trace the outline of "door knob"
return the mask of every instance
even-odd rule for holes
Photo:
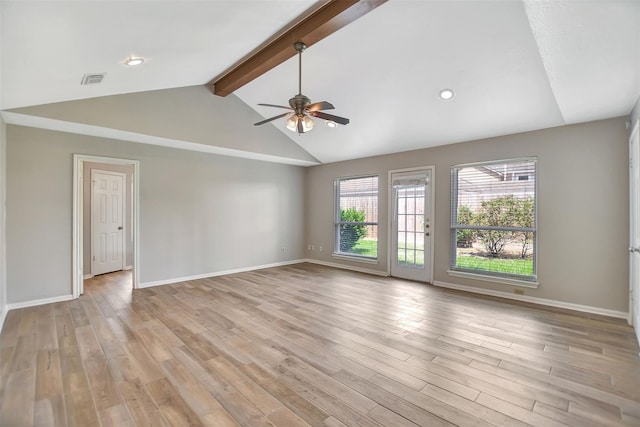
[[[118,230],[122,230],[123,228],[124,227],[120,226],[119,225]]]

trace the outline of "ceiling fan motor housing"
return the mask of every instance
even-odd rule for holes
[[[300,117],[305,114],[305,109],[309,106],[311,102],[309,98],[302,94],[298,94],[289,100],[289,104],[294,111],[296,115]]]

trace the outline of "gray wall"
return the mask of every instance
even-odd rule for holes
[[[434,280],[513,293],[512,286],[449,276],[450,168],[454,164],[532,156],[538,157],[538,278],[541,285],[536,289],[526,289],[525,294],[536,297],[626,312],[628,308],[628,133],[625,129],[626,116],[613,119],[407,152],[312,167],[306,170],[306,211],[307,221],[306,244],[315,244],[316,251],[306,253],[309,258],[386,272],[388,225],[388,170],[435,165],[435,241]],[[333,178],[364,174],[380,174],[379,229],[379,264],[375,265],[339,260],[331,257],[334,240],[333,221]],[[321,245],[326,248],[322,253],[316,250]]]
[[[3,117],[0,114],[0,333],[1,331],[4,317],[6,314],[6,264],[5,248],[6,236],[5,211],[6,165],[6,125]],[[0,15],[0,24],[3,18]],[[0,84],[0,96],[2,92]],[[0,83],[2,79],[0,75]],[[2,68],[0,63],[0,70]]]
[[[9,111],[30,115],[121,130],[141,134],[237,150],[317,163],[317,160],[296,143],[288,138],[283,138],[281,132],[272,125],[257,127],[252,124],[264,118],[233,94],[226,97],[212,96],[211,92],[203,85],[109,96],[20,108]]]
[[[125,229],[126,235],[124,236],[125,246],[125,266],[132,266],[133,261],[132,204],[132,191],[133,169],[133,165],[119,165],[85,162],[83,170],[83,260],[84,263],[83,272],[84,275],[91,274],[91,201],[91,171],[95,169],[109,171],[124,173],[126,175],[125,180],[125,192],[124,196],[125,204]]]
[[[68,295],[71,291],[72,183],[73,153],[101,156],[140,160],[140,280],[144,283],[299,259],[303,257],[304,220],[302,215],[304,195],[304,170],[299,167],[247,160],[17,126],[7,125],[7,301],[11,303]]]
[[[5,246],[6,238],[5,210],[6,178],[6,125],[4,120],[0,114],[0,331],[2,326],[2,320],[6,312],[6,305],[7,301],[6,292],[6,250]]]

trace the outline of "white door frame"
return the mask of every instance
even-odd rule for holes
[[[392,249],[394,204],[394,196],[392,186],[392,176],[394,173],[415,172],[427,170],[430,171],[430,182],[427,184],[431,185],[430,191],[429,212],[425,211],[425,215],[429,215],[431,227],[429,243],[430,251],[430,263],[431,267],[427,272],[426,282],[433,283],[434,257],[435,219],[435,165],[429,165],[431,166],[416,167],[391,170],[388,171],[388,239],[387,246],[388,250],[387,263],[387,272],[391,276],[391,265],[393,257]]]
[[[90,229],[91,237],[91,246],[90,250],[91,262],[91,276],[95,275],[95,237],[95,219],[93,214],[95,208],[94,204],[96,203],[95,196],[94,174],[98,174],[116,176],[122,178],[122,186],[121,215],[122,221],[121,230],[122,234],[121,247],[122,258],[121,269],[125,269],[127,253],[126,250],[126,236],[129,231],[126,225],[127,221],[126,216],[127,205],[131,203],[126,196],[126,173],[97,169],[95,169],[91,169],[91,187],[90,191],[91,209],[90,221],[91,225]]]
[[[638,197],[640,197],[640,188],[635,188],[633,174],[640,173],[638,170],[640,158],[638,145],[640,142],[640,118],[633,126],[629,141],[630,183],[629,181],[630,192],[629,196],[630,208],[630,225],[629,229],[630,233],[629,262],[630,273],[629,278],[629,308],[628,323],[634,327],[638,343],[640,343],[640,292],[638,280],[640,281],[637,263],[638,251],[640,251],[640,247],[636,246],[636,237],[640,223],[638,219],[639,212],[637,212],[638,204]]]
[[[73,159],[73,214],[72,237],[72,292],[74,298],[78,298],[83,292],[83,282],[84,278],[83,269],[84,264],[83,221],[84,202],[83,183],[84,163],[87,162],[120,165],[133,165],[133,202],[131,208],[133,219],[132,225],[133,231],[133,256],[132,265],[133,289],[137,289],[139,284],[140,259],[139,230],[139,188],[140,162],[136,160],[74,154]]]

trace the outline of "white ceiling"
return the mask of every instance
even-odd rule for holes
[[[291,144],[295,143],[324,163],[465,141],[629,114],[640,93],[640,0],[514,0],[428,1],[391,0],[308,49],[303,56],[303,93],[315,101],[330,100],[337,108],[329,113],[351,118],[351,124],[332,129],[319,124],[310,132],[300,136],[285,129],[284,118],[263,126],[277,129]],[[315,4],[307,0],[213,1],[1,1],[0,109],[35,114],[20,107],[205,84]],[[257,112],[255,121],[278,114],[282,110],[256,106],[260,103],[285,104],[297,91],[297,58],[291,59],[235,92],[235,96]],[[83,73],[107,72],[104,82],[97,86],[80,86]],[[134,69],[121,64],[128,55],[144,55],[146,63]],[[101,126],[101,136],[113,129],[113,139],[124,129],[110,119]],[[438,98],[442,88],[452,88],[457,95],[447,102]],[[248,128],[238,128],[238,139],[259,135]],[[214,104],[219,108],[242,108],[232,102]],[[173,120],[159,115],[158,121]]]

